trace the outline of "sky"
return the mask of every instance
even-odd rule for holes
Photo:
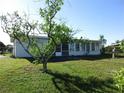
[[[120,40],[124,39],[124,0],[65,0],[63,5],[61,11],[58,13],[56,18],[61,19],[67,23],[65,24],[67,24],[75,30],[77,30],[80,32],[77,32],[75,36],[79,38],[79,37],[83,36],[82,37],[90,39],[95,39],[95,40],[99,39],[100,34],[101,35],[104,35],[105,39],[107,39],[107,45],[108,45],[116,41],[116,40]],[[43,5],[42,0],[40,1],[42,2],[36,2],[36,0],[0,0],[0,15],[5,14],[8,12],[11,13],[14,11],[18,10],[21,13],[26,12],[29,16],[30,18],[35,20],[36,19],[40,21],[41,21],[39,15],[39,8],[44,6]],[[10,39],[8,35],[2,32],[2,30],[0,27],[0,41],[4,42],[6,44],[10,43]]]

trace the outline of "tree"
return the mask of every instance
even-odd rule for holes
[[[122,40],[120,44],[120,48],[124,53],[124,40]]]
[[[107,41],[104,37],[104,35],[100,35],[100,39],[102,47],[101,49],[101,53],[104,54],[105,52],[105,48],[104,48]]]
[[[8,53],[12,53],[13,49],[13,45],[8,44],[7,46],[6,44],[6,50]]]
[[[10,36],[11,37],[17,40],[22,46],[26,52],[32,56],[35,60],[35,62],[42,63],[43,63],[43,72],[47,72],[47,63],[48,61],[53,55],[56,50],[57,45],[66,41],[67,42],[69,41],[71,37],[71,33],[72,31],[69,27],[64,24],[66,23],[56,23],[54,17],[55,19],[55,17],[59,10],[60,12],[61,7],[63,4],[63,0],[45,0],[45,8],[40,8],[40,15],[42,19],[42,24],[40,24],[36,21],[37,22],[30,22],[26,16],[21,17],[17,12],[13,12],[15,13],[11,15],[10,14],[4,15],[6,16],[1,16],[2,26],[3,31],[9,34]],[[41,36],[42,34],[42,32],[47,34],[48,35],[48,39],[47,43],[37,43],[39,42],[36,37],[38,36],[36,35]],[[26,46],[25,48],[25,44],[26,42]]]
[[[0,42],[0,54],[3,54],[5,52],[6,48],[6,47],[3,42]]]
[[[118,44],[121,42],[118,40],[116,40],[115,43]]]

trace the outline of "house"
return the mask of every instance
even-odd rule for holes
[[[55,56],[78,56],[93,55],[100,55],[101,53],[100,51],[102,47],[101,42],[100,40],[81,40],[78,42],[77,43],[75,39],[73,42],[72,42],[61,44],[58,46],[57,46],[55,54],[54,52]],[[16,57],[31,57],[23,48],[20,43],[16,40],[14,40],[14,44],[13,55]],[[42,36],[38,37],[37,38],[39,42],[37,43],[47,43],[48,39],[48,38],[44,36],[40,37]],[[26,44],[24,44],[25,46],[26,48]]]
[[[105,47],[105,50],[106,54],[112,54],[114,47],[115,49],[115,53],[123,53],[123,51],[120,46],[121,46],[121,42],[117,42],[119,43],[113,43],[110,45]]]

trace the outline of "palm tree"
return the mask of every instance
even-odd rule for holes
[[[104,49],[106,42],[107,44],[107,41],[104,37],[104,35],[100,35],[100,41],[102,46],[101,47],[101,53],[104,54],[105,52],[105,47]]]
[[[107,42],[107,41],[104,37],[104,35],[100,35],[100,40],[103,47]]]

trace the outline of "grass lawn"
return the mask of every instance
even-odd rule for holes
[[[87,60],[79,60],[62,62],[54,63],[49,63],[48,65],[49,71],[47,74],[43,74],[40,69],[41,69],[42,65],[35,65],[29,62],[28,60],[24,59],[23,59],[4,58],[0,59],[0,93],[119,93],[114,85],[114,83],[112,77],[113,72],[120,69],[120,68],[124,67],[124,58],[116,59],[115,60],[111,59]]]

